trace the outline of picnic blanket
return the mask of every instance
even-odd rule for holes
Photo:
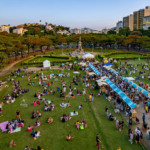
[[[11,130],[10,133],[20,132],[21,131],[21,127],[16,128],[15,130]]]
[[[9,121],[5,121],[5,122],[0,123],[0,129],[3,131],[1,132],[5,132],[6,127]]]
[[[74,112],[69,113],[72,115],[70,116],[74,116],[78,115],[78,112],[74,113]]]
[[[62,107],[67,107],[68,105],[68,103],[63,103],[59,105]]]

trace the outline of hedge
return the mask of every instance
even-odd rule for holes
[[[50,61],[53,63],[60,63],[71,62],[72,58],[71,60],[71,57],[61,56],[35,56],[37,57],[33,57],[24,61],[22,64],[23,65],[30,65],[39,64],[43,64],[43,60],[42,62],[30,62],[33,60],[40,57],[40,58],[44,57],[51,58],[62,58],[67,60],[55,61]]]

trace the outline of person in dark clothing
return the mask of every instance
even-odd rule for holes
[[[145,117],[146,119],[144,112],[142,117],[143,121],[143,125],[145,122]]]
[[[97,134],[96,137],[96,146],[98,149],[99,150],[100,150],[99,145],[100,141],[101,142],[99,138],[99,134]]]

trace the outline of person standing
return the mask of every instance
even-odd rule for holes
[[[145,123],[145,119],[146,117],[144,112],[142,117],[143,121],[143,125]]]
[[[131,129],[130,134],[130,141],[132,145],[133,142],[133,133]]]
[[[96,137],[96,146],[98,149],[99,150],[100,150],[99,145],[100,141],[101,142],[99,138],[99,134],[97,134]]]

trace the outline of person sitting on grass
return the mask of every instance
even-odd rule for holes
[[[16,111],[16,118],[19,119],[21,118],[20,113],[20,111]]]
[[[47,121],[47,123],[51,124],[52,122],[53,124],[53,118],[48,118]]]
[[[77,113],[78,112],[74,110],[73,112],[75,116]]]
[[[10,149],[11,148],[16,146],[15,142],[12,140],[11,141],[9,144]]]
[[[85,129],[86,127],[87,129],[87,124],[85,120],[86,119],[82,119],[81,124],[78,119],[77,123],[76,121],[76,125],[75,125],[78,130],[80,129],[81,130]]]
[[[29,146],[26,146],[24,150],[30,150]]]
[[[81,103],[78,107],[78,109],[82,109],[83,107],[83,105]]]
[[[62,115],[64,116],[59,119],[63,122],[65,122],[71,120],[71,116],[69,114],[68,116],[65,114]]]
[[[108,119],[111,121],[115,120],[114,119],[113,115],[110,113],[109,112]]]
[[[33,119],[37,117],[35,112],[33,110],[32,115],[31,119],[32,118]]]
[[[36,127],[40,126],[41,124],[41,122],[37,119],[34,125]]]
[[[36,106],[37,104],[35,100],[33,103],[33,106]]]
[[[41,111],[39,109],[37,112],[37,117],[41,117],[42,115]]]
[[[38,132],[34,130],[33,131],[31,134],[31,135],[34,139],[36,133]]]
[[[29,132],[33,130],[33,126],[31,126],[29,125],[27,129],[27,132]]]
[[[66,137],[67,142],[68,141],[71,141],[72,139],[72,137],[68,134]]]
[[[34,139],[35,140],[40,137],[40,131],[33,131],[31,134],[31,135]]]

